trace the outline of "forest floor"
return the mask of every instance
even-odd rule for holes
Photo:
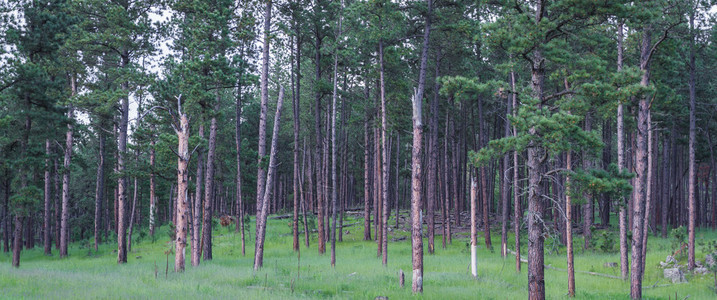
[[[263,269],[258,272],[253,272],[253,219],[247,229],[246,257],[241,255],[240,237],[232,227],[215,226],[213,261],[203,261],[199,267],[190,267],[188,253],[185,273],[173,273],[173,254],[169,255],[168,274],[165,251],[171,249],[167,226],[157,228],[156,242],[147,237],[138,241],[139,234],[135,235],[134,246],[125,265],[116,264],[116,244],[103,244],[98,252],[90,251],[89,240],[71,244],[69,258],[59,259],[57,250],[53,248],[53,256],[44,256],[42,246],[23,251],[20,269],[10,267],[11,253],[0,253],[0,298],[195,298],[268,299],[322,298],[373,299],[379,295],[392,299],[411,298],[411,249],[409,235],[403,228],[390,230],[388,252],[388,266],[384,267],[376,254],[376,243],[362,240],[363,234],[362,221],[349,214],[344,224],[354,224],[344,229],[343,242],[337,242],[337,260],[335,269],[330,267],[330,242],[326,254],[319,255],[316,250],[316,233],[312,237],[309,249],[304,246],[302,234],[300,260],[291,247],[291,219],[269,219]],[[439,299],[527,299],[527,264],[523,264],[523,273],[516,273],[514,255],[504,259],[500,256],[500,228],[494,227],[492,233],[494,251],[487,250],[480,232],[478,255],[478,279],[473,279],[468,271],[469,254],[466,236],[462,234],[455,237],[446,250],[441,247],[441,236],[436,236],[436,254],[429,255],[424,240],[424,293],[416,298]],[[659,262],[672,252],[671,240],[650,235],[643,295],[647,299],[715,299],[713,275],[686,275],[688,283],[674,284],[663,278]],[[619,267],[606,267],[606,263],[620,262],[617,252],[604,253],[596,250],[575,250],[576,298],[581,299],[629,299],[629,281],[581,273],[585,270],[619,277]],[[551,299],[567,298],[567,273],[557,269],[545,269],[547,297]],[[565,270],[565,247],[551,246],[546,242],[546,265]],[[697,231],[698,244],[717,239],[717,233],[709,230]],[[402,269],[406,275],[406,287],[399,287],[398,271]],[[582,249],[583,239],[575,238],[575,249]],[[704,254],[698,245],[696,250],[698,259],[704,260]],[[510,234],[508,248],[515,244]],[[523,236],[523,248],[528,243]],[[595,237],[601,236],[601,232],[594,232]],[[392,217],[390,225],[396,225]]]

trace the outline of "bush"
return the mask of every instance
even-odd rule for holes
[[[615,247],[614,247],[616,243],[614,234],[611,232],[606,230],[602,231],[598,235],[593,238],[591,242],[594,249],[598,250],[604,253],[612,253],[615,251]]]

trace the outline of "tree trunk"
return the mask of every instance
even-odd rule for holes
[[[696,121],[695,110],[696,112],[695,101],[695,83],[696,77],[695,72],[696,64],[695,66],[694,31],[694,11],[692,11],[689,18],[690,34],[689,75],[689,99],[690,103],[689,120],[689,156],[688,201],[688,208],[689,212],[688,223],[688,269],[692,271],[695,267],[695,227],[696,209],[695,205],[696,173],[695,159]]]
[[[669,150],[670,144],[666,136],[663,139],[663,153],[662,158],[663,178],[663,185],[661,211],[661,232],[662,238],[667,238],[668,221],[668,217],[670,194],[671,190],[670,187],[671,185],[669,163]]]
[[[388,138],[387,131],[388,124],[387,123],[384,72],[385,67],[384,58],[384,50],[383,41],[379,41],[379,48],[380,72],[380,87],[381,109],[381,193],[382,210],[381,227],[382,265],[387,266],[388,227],[389,209],[388,191],[389,179],[389,147],[387,143]]]
[[[592,235],[593,217],[594,217],[593,210],[593,195],[589,192],[584,193],[585,203],[583,206],[583,218],[584,220],[583,225],[584,247],[587,251],[590,247]],[[583,169],[588,170],[592,168],[592,162],[587,151],[583,151]],[[586,132],[592,131],[591,117],[589,111],[585,117],[585,122],[584,127]]]
[[[293,157],[293,220],[292,226],[293,240],[293,251],[300,251],[299,242],[299,230],[298,226],[299,202],[299,183],[300,179],[299,174],[299,155],[300,107],[299,79],[300,73],[300,51],[301,47],[299,39],[300,30],[298,29],[295,17],[293,24],[296,31],[295,41],[296,39],[296,55],[292,57],[292,65],[296,64],[296,73],[294,73],[294,68],[291,69],[292,91],[292,103],[294,130],[293,134],[294,138]]]
[[[575,280],[574,271],[573,250],[572,227],[572,208],[570,188],[571,180],[569,173],[571,170],[571,152],[569,149],[566,156],[566,165],[568,174],[565,180],[565,200],[566,198],[565,207],[566,240],[567,251],[566,249],[567,257],[568,287],[568,297],[575,297]]]
[[[471,222],[470,227],[470,252],[471,256],[470,261],[470,267],[471,273],[474,278],[477,278],[477,224],[476,215],[477,217],[477,184],[474,175],[471,175],[470,205],[470,218]]]
[[[208,149],[207,156],[204,195],[203,220],[202,225],[202,244],[203,260],[212,260],[212,222],[213,204],[215,199],[214,186],[215,160],[217,133],[217,119],[216,115],[213,115],[211,120],[210,127]],[[216,101],[214,110],[218,112],[221,99],[217,88]]]
[[[149,220],[149,233],[151,237],[154,237],[155,231],[156,205],[156,183],[154,170],[156,157],[155,148],[155,141],[153,136],[150,145],[150,197]]]
[[[493,198],[489,199],[488,192],[489,186],[488,188],[486,165],[480,166],[481,188],[483,203],[483,227],[485,243],[487,249],[492,249],[492,246],[490,232],[490,223],[489,204]],[[487,144],[487,138],[484,127],[484,119],[483,110],[482,97],[478,96],[479,120],[479,134],[480,146],[483,147]]]
[[[652,204],[652,199],[653,195],[652,190],[652,183],[654,179],[653,174],[653,130],[651,122],[651,112],[648,111],[647,122],[647,152],[647,163],[646,196],[645,215],[642,236],[642,246],[641,250],[642,262],[642,268],[640,272],[644,275],[644,271],[646,258],[647,245],[647,241],[649,233],[649,223]]]
[[[264,201],[269,199],[264,199],[265,186],[266,182],[266,172],[263,161],[266,154],[266,124],[268,96],[268,79],[269,57],[271,21],[272,0],[266,2],[264,14],[263,42],[262,59],[262,68],[260,82],[260,91],[261,95],[260,106],[258,146],[257,174],[256,205],[256,231],[257,237],[259,236],[260,214],[261,216]],[[255,256],[259,254],[259,243],[255,243]],[[255,269],[262,265],[258,264],[255,257]]]
[[[520,233],[521,221],[523,216],[521,206],[519,189],[519,168],[518,151],[513,151],[513,191],[514,213],[513,227],[514,231],[515,247],[516,258],[515,262],[516,266],[516,270],[519,274],[521,272],[520,249]],[[518,101],[515,83],[515,72],[511,69],[511,87],[512,95],[513,117],[517,116],[518,110]],[[513,124],[513,133],[516,138],[517,136],[517,129],[515,124]]]
[[[506,258],[508,254],[508,248],[507,244],[508,236],[509,210],[510,189],[509,186],[510,182],[509,177],[510,153],[506,152],[503,157],[503,161],[502,168],[500,173],[501,183],[501,257]],[[504,125],[504,137],[510,137],[510,124],[508,119],[506,118]],[[509,98],[506,104],[506,116],[510,116],[512,112],[511,100]]]
[[[631,297],[634,299],[641,299],[642,291],[642,238],[645,208],[647,176],[647,143],[648,117],[650,109],[650,105],[648,97],[643,95],[639,101],[637,123],[635,161],[635,169],[636,173],[635,184],[635,198],[633,202],[632,231],[632,243],[631,282]],[[649,85],[649,56],[652,46],[650,29],[645,29],[643,33],[640,62],[640,68],[643,72],[642,78],[640,84],[645,87]]]
[[[55,246],[59,251],[60,247],[60,217],[61,213],[60,196],[59,178],[58,159],[53,159],[54,174],[53,175],[54,205],[53,219],[54,223]]]
[[[545,299],[544,264],[544,236],[543,227],[545,226],[544,221],[545,203],[542,197],[542,188],[543,157],[546,151],[535,141],[531,141],[528,145],[528,160],[527,158],[529,192],[528,197],[528,243],[529,299],[533,300],[538,299]],[[531,69],[531,80],[532,96],[537,99],[542,103],[545,74],[545,65],[544,67],[542,48],[539,46],[533,50],[533,55]],[[538,1],[536,11],[537,11],[535,23],[539,23],[543,16],[545,3]],[[529,134],[534,135],[540,134],[534,126],[529,129]],[[542,105],[538,103],[538,110]]]
[[[68,256],[69,230],[68,224],[69,212],[69,201],[70,167],[73,144],[73,126],[71,122],[74,118],[74,110],[71,106],[68,113],[68,117],[70,121],[66,135],[65,147],[64,152],[62,188],[62,205],[61,224],[60,247],[60,257],[62,258]],[[76,95],[75,81],[73,74],[71,85],[72,83],[72,94]]]
[[[435,223],[434,213],[436,200],[438,199],[437,182],[438,156],[438,108],[440,83],[438,79],[440,74],[440,49],[438,47],[436,57],[434,94],[430,104],[430,121],[428,152],[428,167],[427,190],[427,197],[426,201],[427,209],[428,253],[433,255],[435,251],[434,241]],[[398,166],[398,158],[397,163]]]
[[[306,137],[304,140],[303,151],[302,165],[300,179],[299,183],[299,187],[301,195],[301,204],[302,214],[304,226],[304,231],[305,245],[307,249],[309,246],[309,236],[310,236],[308,228],[308,224],[306,214],[306,200],[304,194],[303,181],[306,175],[305,169],[306,157],[311,155],[307,153],[306,141]],[[309,174],[310,179],[310,171]]]
[[[185,268],[185,250],[187,242],[188,218],[189,203],[187,198],[188,194],[188,179],[190,154],[188,149],[189,131],[189,121],[187,115],[181,112],[181,106],[178,105],[178,109],[180,121],[179,127],[177,131],[178,141],[178,171],[176,211],[175,236],[175,272],[183,272]]]
[[[331,114],[331,193],[332,209],[331,216],[332,214],[331,241],[331,256],[330,263],[332,267],[335,267],[336,259],[336,228],[337,222],[336,218],[337,214],[337,191],[338,187],[337,172],[337,168],[336,129],[337,103],[337,83],[338,51],[336,49],[334,55],[333,78],[332,109]],[[341,16],[339,16],[339,24],[338,37],[341,37]]]
[[[118,186],[117,191],[118,195],[117,206],[117,219],[118,249],[117,263],[121,264],[127,262],[126,227],[126,215],[125,217],[127,194],[126,196],[127,186],[127,179],[125,174],[125,158],[127,147],[127,134],[129,107],[129,82],[124,82],[120,84],[124,94],[121,100],[121,117],[119,125],[118,155],[117,160]],[[129,56],[126,52],[122,55],[121,64],[120,68],[126,68],[129,64]]]
[[[444,198],[443,213],[443,249],[446,249],[446,243],[451,244],[452,242],[451,226],[450,221],[450,207],[451,201],[450,192],[449,175],[448,168],[449,154],[448,149],[451,139],[451,135],[449,135],[449,119],[451,119],[450,112],[446,114],[444,141],[443,171],[443,178],[445,194]]]
[[[370,126],[370,113],[365,113],[364,128],[364,233],[363,239],[366,241],[371,241],[371,223],[370,219],[371,213],[370,209],[371,197],[371,193],[370,174],[371,176],[370,167],[371,163],[370,150],[370,140],[369,136]],[[365,96],[368,103],[369,91],[368,84],[365,85]]]
[[[15,214],[14,221],[15,224],[13,244],[13,249],[12,266],[19,269],[20,260],[20,256],[22,245],[22,238],[23,218],[19,214]]]
[[[136,209],[137,203],[137,195],[138,191],[137,178],[136,175],[134,179],[133,200],[130,212],[130,218],[128,234],[127,248],[130,253],[132,249],[132,238],[135,220]],[[136,153],[136,154],[138,158],[139,153]]]
[[[269,161],[269,167],[265,189],[261,206],[260,213],[257,218],[258,222],[258,225],[256,229],[256,249],[254,263],[254,270],[257,271],[263,266],[263,258],[264,242],[266,230],[266,224],[268,212],[268,202],[271,196],[271,187],[275,176],[274,174],[276,166],[277,141],[279,137],[279,131],[281,115],[281,111],[283,104],[284,87],[280,87],[280,88],[276,112],[274,120],[274,126],[272,136],[271,147]]]
[[[190,202],[191,206],[189,209],[191,210],[192,231],[190,248],[191,264],[192,266],[196,266],[200,265],[200,261],[202,249],[201,236],[201,228],[200,226],[202,217],[201,213],[202,209],[202,184],[204,181],[204,155],[202,147],[197,147],[197,164],[194,202]],[[198,133],[201,140],[204,140],[204,124],[200,121]]]
[[[45,161],[44,184],[44,216],[43,229],[44,255],[51,255],[50,221],[51,184],[50,163],[51,148],[50,139],[45,139],[45,149],[46,157]],[[7,218],[10,216],[6,209],[4,212],[3,218]],[[95,235],[95,250],[97,247],[97,235]],[[103,164],[102,157],[100,154],[100,166]],[[4,234],[7,235],[8,231],[4,231]],[[100,181],[98,175],[98,185]],[[102,149],[102,144],[99,145]]]
[[[236,197],[237,201],[236,222],[236,229],[234,230],[240,231],[241,241],[241,250],[242,256],[245,256],[245,241],[244,218],[245,214],[244,209],[242,190],[241,160],[241,145],[242,141],[241,132],[242,98],[242,83],[244,79],[239,78],[238,96],[236,104],[235,131],[236,153],[236,164],[237,168],[236,179]],[[243,71],[239,74],[243,75]]]
[[[628,256],[627,231],[626,198],[621,196],[619,207],[619,230],[620,252],[620,258],[621,276],[623,279],[627,279],[628,273]],[[617,108],[617,143],[618,171],[623,172],[625,168],[625,153],[623,103],[620,101]],[[623,68],[623,24],[621,20],[618,26],[617,41],[617,71],[621,72]]]
[[[412,158],[412,184],[411,203],[412,261],[412,291],[415,293],[423,293],[423,266],[422,201],[421,197],[422,189],[421,183],[422,175],[422,167],[421,163],[422,153],[422,138],[423,133],[422,114],[422,107],[429,42],[430,31],[431,27],[432,0],[427,0],[428,11],[426,17],[422,49],[419,72],[418,89],[414,90],[413,101],[413,135]]]

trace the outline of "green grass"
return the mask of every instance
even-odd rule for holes
[[[329,266],[330,254],[317,255],[316,234],[312,237],[311,248],[305,249],[302,236],[300,275],[296,253],[292,251],[289,220],[269,220],[263,270],[253,272],[253,233],[248,234],[247,255],[241,257],[239,235],[228,228],[218,228],[215,233],[214,261],[202,261],[200,267],[190,267],[188,253],[185,273],[173,273],[173,254],[169,259],[169,275],[165,278],[166,251],[169,247],[166,227],[157,230],[159,238],[155,243],[147,239],[136,243],[125,265],[116,264],[116,244],[102,245],[96,254],[77,242],[70,247],[70,258],[59,259],[55,248],[52,256],[44,256],[41,247],[23,253],[19,270],[10,267],[11,253],[0,254],[0,298],[191,298],[280,299],[307,298],[372,299],[377,296],[386,296],[390,299],[403,299],[411,297],[411,255],[410,240],[389,243],[388,266],[384,268],[376,254],[376,243],[362,241],[362,222],[349,218],[344,224],[360,223],[347,229],[343,242],[337,242],[337,261],[335,270]],[[436,255],[424,255],[424,293],[414,298],[439,299],[521,299],[527,297],[527,265],[523,263],[523,273],[517,274],[514,268],[514,257],[501,258],[498,250],[500,241],[499,229],[493,239],[496,252],[492,253],[483,246],[478,249],[479,279],[472,279],[468,271],[469,254],[466,238],[455,238],[447,249],[442,249],[440,236],[436,240]],[[646,298],[677,299],[715,299],[712,274],[704,277],[687,275],[690,283],[646,288],[643,293]],[[577,299],[628,299],[630,283],[621,280],[576,273]],[[658,263],[671,252],[670,240],[650,237],[644,286],[667,284]],[[605,268],[604,262],[619,262],[618,254],[605,254],[578,250],[575,254],[576,270],[619,275],[619,268]],[[551,299],[566,298],[567,274],[561,271],[545,269],[547,297]],[[546,253],[546,264],[565,269],[565,250],[559,247],[558,253]],[[707,241],[717,237],[713,231],[698,231],[698,240]],[[399,288],[397,272],[401,268],[406,274],[406,288]],[[403,236],[408,232],[393,230],[388,237]],[[575,249],[582,249],[582,239],[575,239]],[[703,259],[704,254],[697,247],[698,258]],[[155,263],[159,273],[155,279]],[[513,245],[512,235],[508,245]]]

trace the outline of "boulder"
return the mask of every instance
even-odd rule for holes
[[[706,255],[705,263],[707,267],[711,267],[715,265],[715,261],[714,256],[717,256],[717,252],[715,252],[710,255]]]
[[[618,264],[617,262],[606,262],[605,264],[604,262],[604,267],[609,268],[615,268],[619,265]]]
[[[687,282],[683,272],[678,268],[666,268],[668,269],[664,269],[663,274],[666,279],[670,279],[673,283],[683,282]]]
[[[703,267],[698,267],[694,269],[694,273],[697,274],[704,275],[709,273],[709,270],[707,268]]]
[[[677,261],[673,256],[669,255],[666,258],[665,263],[669,264],[673,264],[678,262]]]

